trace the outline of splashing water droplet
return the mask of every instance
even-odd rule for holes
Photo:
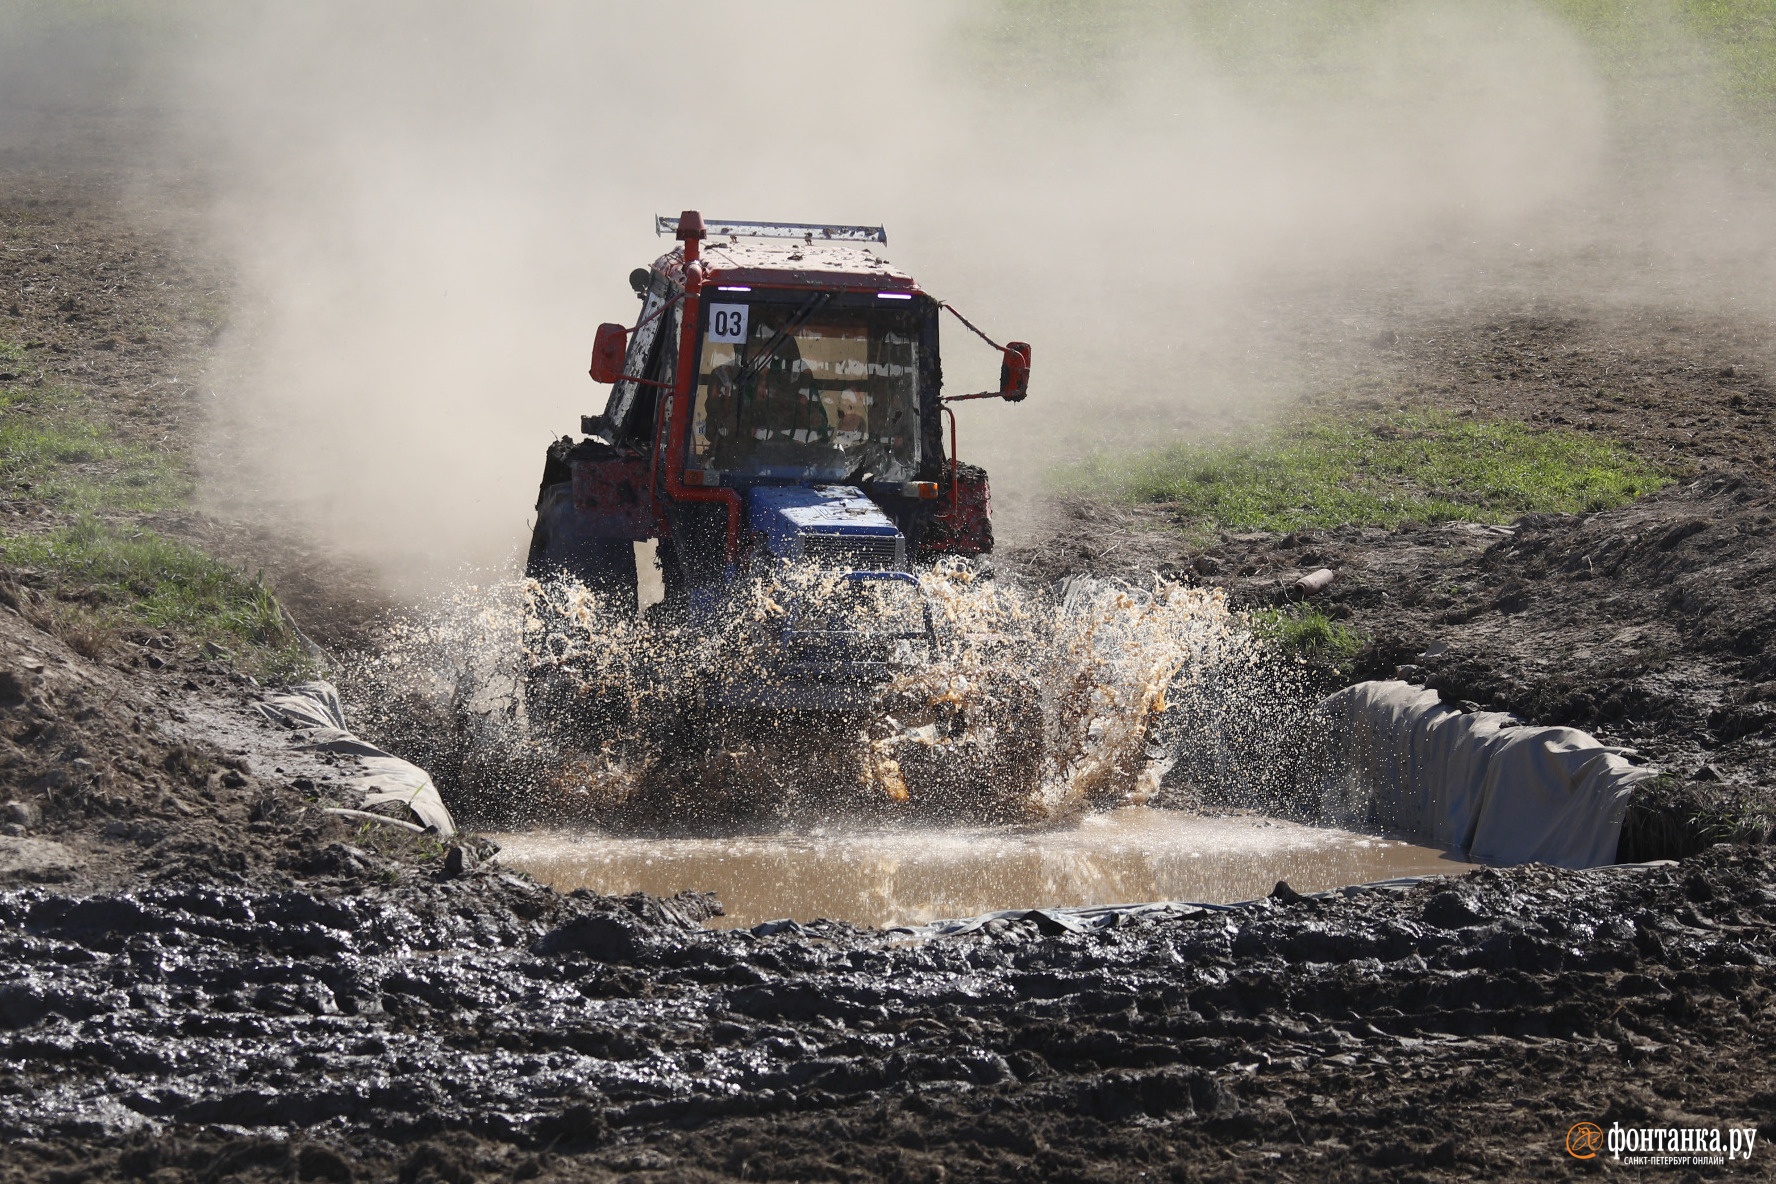
[[[642,615],[615,613],[598,593],[574,582],[496,581],[463,588],[390,626],[376,651],[354,664],[343,681],[371,733],[429,765],[457,809],[488,822],[584,821],[635,827],[685,829],[751,815],[812,826],[825,817],[930,815],[987,822],[1054,820],[1097,805],[1154,800],[1177,761],[1188,759],[1197,782],[1234,702],[1263,680],[1260,648],[1219,591],[1157,580],[1150,586],[1075,578],[1054,589],[1027,589],[989,579],[964,563],[945,562],[908,581],[848,579],[832,570],[793,566],[735,585],[718,613],[664,605]],[[800,646],[836,638],[874,674],[855,703],[829,713],[771,709]]]

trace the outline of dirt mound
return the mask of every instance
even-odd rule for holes
[[[243,772],[244,763],[221,752],[180,742],[161,731],[157,722],[168,717],[166,700],[119,668],[88,659],[34,622],[41,599],[28,588],[0,583],[0,782],[9,788],[5,828],[11,837],[53,840],[69,854],[51,869],[16,868],[11,877],[68,879],[77,874],[102,880],[196,861],[207,874],[245,870],[246,858],[238,842],[216,844],[216,830],[247,827],[257,785]],[[123,643],[130,662],[147,674],[171,668],[171,639],[144,632]],[[213,685],[229,678],[217,667],[202,668],[190,672]]]
[[[1415,579],[1408,572],[1390,571],[1390,590],[1356,576],[1327,603],[1394,611],[1394,625],[1365,659],[1373,667],[1407,654],[1415,675],[1455,696],[1501,706],[1534,719],[1600,727],[1630,739],[1683,741],[1716,751],[1762,731],[1768,720],[1756,705],[1769,672],[1764,643],[1776,625],[1776,611],[1759,592],[1776,566],[1770,484],[1717,474],[1669,489],[1621,510],[1586,516],[1530,516],[1505,529],[1475,532],[1466,548]]]
[[[1683,648],[1718,659],[1732,679],[1749,684],[1768,684],[1776,674],[1776,606],[1764,594],[1776,570],[1776,487],[1766,480],[1718,473],[1652,496],[1624,510],[1582,518],[1532,517],[1517,522],[1514,534],[1491,547],[1483,559],[1481,569],[1501,581],[1490,606],[1508,612],[1516,601],[1528,606],[1527,582],[1544,580],[1552,598],[1576,606],[1601,591],[1614,607],[1669,627]],[[1750,712],[1706,720],[1711,739],[1724,743],[1761,730],[1767,712]],[[1776,689],[1759,685],[1743,696],[1756,703]],[[1640,634],[1616,640],[1626,646],[1644,641]],[[1592,708],[1602,717],[1626,712]]]
[[[1117,575],[1155,571],[1224,589],[1239,609],[1303,605],[1295,581],[1323,566],[1337,573],[1331,587],[1305,604],[1363,641],[1361,653],[1307,660],[1322,692],[1361,678],[1403,678],[1438,689],[1450,703],[1512,712],[1535,724],[1578,726],[1639,753],[1669,774],[1639,793],[1624,842],[1624,858],[1682,856],[1725,838],[1764,838],[1776,816],[1776,761],[1769,741],[1776,716],[1776,604],[1767,592],[1776,566],[1776,493],[1770,432],[1776,399],[1763,367],[1765,336],[1744,325],[1698,321],[1668,310],[1647,310],[1424,321],[1385,335],[1350,387],[1318,403],[1326,412],[1424,407],[1557,426],[1625,445],[1677,476],[1676,484],[1621,509],[1585,515],[1531,515],[1510,525],[1447,523],[1386,529],[1353,525],[1302,532],[1226,531],[1197,543],[1165,507],[1063,503],[1052,537],[1003,557],[1007,569],[1047,581],[1078,571]]]
[[[1705,816],[1742,822],[1704,825],[1651,854],[1680,855],[1707,844],[1710,826],[1735,825],[1749,838],[1765,833],[1770,804],[1757,790],[1776,778],[1767,738],[1775,718],[1769,641],[1776,632],[1776,613],[1766,591],[1776,566],[1772,485],[1760,480],[1719,473],[1662,492],[1622,510],[1581,517],[1531,516],[1475,553],[1394,585],[1390,625],[1359,659],[1359,672],[1390,676],[1400,669],[1453,700],[1496,706],[1540,722],[1571,723],[1636,748],[1688,788],[1676,794],[1669,781],[1649,793],[1667,800],[1669,820]],[[1360,601],[1377,589],[1351,588],[1333,603]]]
[[[231,669],[222,655],[194,649],[170,635],[137,630],[106,638],[100,658],[88,658],[44,626],[56,626],[38,592],[0,579],[0,827],[0,885],[31,881],[106,886],[146,882],[284,885],[308,874],[397,879],[430,860],[435,868],[447,852],[433,839],[410,839],[324,813],[327,806],[355,806],[337,755],[294,748],[296,737],[274,728],[251,709],[260,694],[252,679]]]

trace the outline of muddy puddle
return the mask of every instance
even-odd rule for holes
[[[1208,816],[1144,807],[1127,807],[1086,816],[1066,827],[1031,829],[983,828],[848,830],[694,839],[620,838],[585,832],[526,832],[495,835],[503,849],[499,860],[563,891],[584,887],[606,893],[706,890],[718,894],[728,914],[715,924],[743,927],[783,917],[806,921],[824,917],[877,926],[974,915],[998,909],[1179,900],[1230,902],[1263,896],[1281,879],[1304,893],[1400,876],[1460,872],[1470,866],[1431,849],[1404,842],[1250,816]]]

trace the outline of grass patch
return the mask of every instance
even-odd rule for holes
[[[187,505],[195,486],[186,459],[170,450],[134,441],[90,415],[99,409],[78,389],[46,386],[0,388],[0,497],[46,505],[63,525],[46,533],[0,534],[0,568],[30,568],[40,574],[30,582],[51,593],[30,606],[31,618],[89,658],[103,658],[121,630],[145,627],[213,647],[211,653],[271,681],[312,677],[315,665],[271,593],[260,581],[186,543],[126,523],[128,516]]]
[[[1766,0],[1685,0],[1682,6],[1687,19],[1725,60],[1732,82],[1739,93],[1768,107],[1776,104],[1776,13]]]
[[[1541,0],[1544,7],[1575,31],[1592,53],[1599,70],[1621,99],[1631,96],[1665,105],[1677,101],[1708,101],[1715,95],[1730,97],[1743,111],[1766,117],[1776,112],[1776,13],[1767,0]]]
[[[26,360],[26,353],[23,346],[0,339],[0,363],[16,363]]]
[[[1769,843],[1776,828],[1776,821],[1760,791],[1741,786],[1688,782],[1672,774],[1663,774],[1635,786],[1623,823],[1617,854],[1618,862],[1636,862],[1659,859],[1683,859],[1699,853],[1717,843]]]
[[[1330,618],[1318,610],[1307,606],[1295,606],[1254,610],[1247,615],[1252,633],[1269,648],[1282,654],[1340,668],[1348,668],[1365,642],[1361,633]]]
[[[33,498],[76,513],[105,509],[150,512],[183,503],[190,495],[194,484],[181,463],[164,452],[119,438],[112,429],[78,415],[72,408],[79,395],[56,388],[24,391],[15,389],[0,391],[0,496]]]
[[[1217,528],[1286,531],[1351,524],[1395,527],[1406,523],[1447,521],[1504,522],[1528,512],[1590,512],[1619,506],[1669,484],[1669,478],[1617,446],[1569,432],[1533,429],[1520,423],[1458,416],[1435,411],[1386,417],[1306,420],[1273,428],[1255,440],[1234,443],[1182,444],[1127,458],[1093,457],[1062,474],[1063,490],[1136,502],[1169,504],[1183,516]]]
[[[275,678],[307,674],[310,663],[273,596],[261,582],[195,548],[149,531],[120,525],[89,516],[49,535],[0,538],[0,563],[43,570],[56,584],[57,596],[85,607],[68,606],[60,611],[80,618],[88,626],[145,626],[158,631],[171,631],[233,651],[253,651],[253,665]]]
[[[1287,4],[1259,5],[1239,0],[1200,0],[1191,4],[1108,4],[1091,0],[1028,0],[999,4],[976,30],[973,66],[1001,83],[1020,86],[1040,74],[1051,97],[1067,103],[1120,94],[1132,50],[1183,43],[1219,69],[1221,83],[1267,97],[1341,96],[1380,91],[1391,84],[1421,85],[1410,56],[1397,59],[1402,74],[1372,69],[1377,47],[1400,35],[1400,24],[1437,7],[1414,0],[1293,0]],[[1767,0],[1533,0],[1531,5],[1571,32],[1603,77],[1615,102],[1709,101],[1715,95],[1727,95],[1764,118],[1776,113],[1776,8]],[[1489,18],[1506,37],[1511,24],[1534,29],[1531,11]]]

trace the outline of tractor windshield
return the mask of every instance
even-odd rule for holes
[[[727,301],[720,292],[706,303],[691,446],[693,463],[707,470],[763,477],[815,477],[855,479],[867,473],[885,482],[912,479],[918,466],[918,315],[901,301],[882,300],[869,306],[841,305],[827,292],[792,301]]]

